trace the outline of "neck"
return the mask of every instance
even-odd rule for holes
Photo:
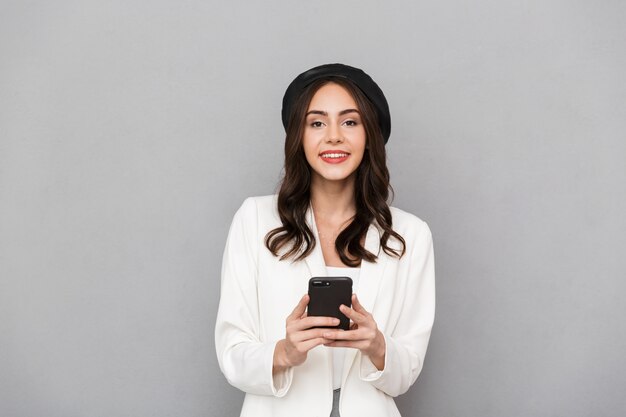
[[[354,192],[354,176],[345,181],[326,181],[313,179],[311,186],[311,203],[314,213],[327,219],[339,219],[343,220],[354,215],[356,211]]]

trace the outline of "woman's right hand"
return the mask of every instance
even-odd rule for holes
[[[339,319],[331,317],[311,316],[306,316],[306,310],[309,300],[309,295],[304,295],[298,304],[286,320],[286,337],[278,342],[274,351],[273,366],[273,373],[275,374],[284,370],[290,367],[301,365],[307,358],[308,351],[319,345],[331,342],[331,340],[324,338],[323,335],[329,329],[318,328],[324,326],[337,326],[339,323]]]

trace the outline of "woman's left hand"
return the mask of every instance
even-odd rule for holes
[[[386,346],[384,337],[378,329],[377,325],[372,315],[362,307],[355,293],[352,296],[352,309],[342,304],[339,310],[348,317],[352,322],[350,330],[346,331],[340,330],[330,330],[323,335],[324,338],[336,340],[333,342],[325,344],[325,346],[334,347],[344,347],[357,348],[364,354],[368,356],[377,369],[382,370],[384,367]]]

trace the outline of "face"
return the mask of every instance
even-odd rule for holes
[[[313,184],[323,181],[353,181],[355,173],[363,158],[366,142],[366,134],[358,108],[354,100],[347,90],[335,83],[329,83],[321,87],[314,95],[307,110],[303,139],[303,146],[307,161],[312,168]]]

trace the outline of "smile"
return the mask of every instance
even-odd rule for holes
[[[341,163],[348,159],[350,155],[349,153],[341,151],[325,151],[319,155],[322,160],[327,163],[336,164]]]
[[[344,158],[350,155],[346,153],[324,153],[320,155],[323,158],[329,158],[333,159],[338,158]]]

